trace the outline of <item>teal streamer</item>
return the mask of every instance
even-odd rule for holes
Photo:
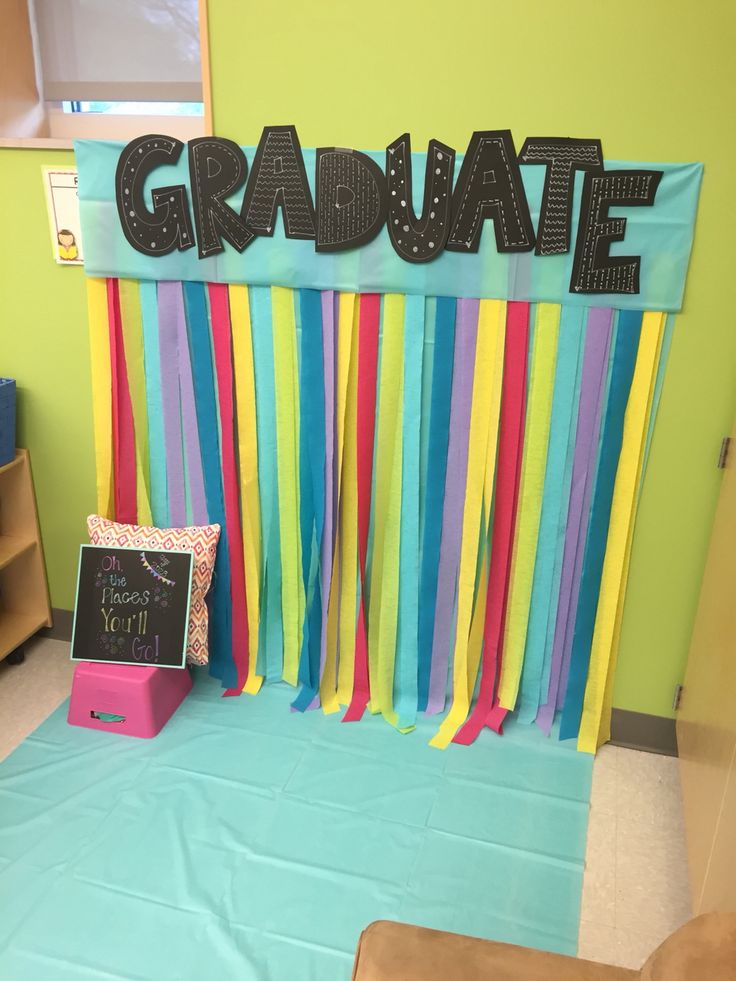
[[[418,689],[419,565],[419,498],[420,426],[422,398],[422,375],[425,317],[425,297],[408,294],[405,298],[404,327],[404,342],[402,476],[399,563],[399,597],[396,658],[394,680],[394,705],[398,718],[398,726],[402,729],[413,727],[416,722]]]
[[[138,284],[141,309],[144,352],[147,413],[148,422],[151,508],[153,524],[158,527],[168,527],[167,487],[165,457],[165,445],[158,337],[158,318],[157,285],[154,281],[142,281]]]
[[[189,282],[183,284],[190,349],[207,509],[210,522],[219,524],[221,528],[213,577],[214,582],[211,602],[209,668],[210,674],[220,679],[224,688],[237,688],[238,674],[232,652],[230,569],[223,494],[216,392],[211,345],[211,333],[204,284]]]
[[[425,297],[424,329],[424,342],[422,358],[422,384],[421,407],[419,488],[420,499],[419,506],[420,568],[421,563],[426,511],[427,483],[426,479],[429,457],[429,443],[432,390],[437,303],[437,297]]]
[[[610,378],[607,408],[601,439],[598,472],[591,510],[588,537],[583,565],[568,679],[560,730],[560,739],[575,738],[579,730],[605,552],[615,480],[622,443],[625,412],[636,361],[642,322],[642,312],[620,311]]]
[[[556,611],[572,469],[572,454],[570,450],[570,434],[575,428],[575,415],[579,394],[581,359],[585,329],[585,310],[577,307],[563,307],[561,313],[555,377],[546,468],[531,600],[521,682],[518,716],[521,723],[530,724],[534,721],[540,702],[546,655],[551,655],[551,640],[554,635],[554,623],[549,624]]]
[[[419,611],[418,694],[418,707],[421,712],[426,710],[429,694],[431,664],[445,485],[445,472],[448,446],[455,335],[456,300],[448,297],[438,297],[436,303],[436,318],[434,338],[432,383],[426,470],[426,493],[422,540],[420,605]]]
[[[307,709],[319,691],[319,680],[322,616],[320,556],[324,523],[325,490],[324,471],[326,450],[322,321],[322,297],[319,291],[301,290],[299,296],[301,328],[300,387],[300,516],[303,576],[306,600],[303,628],[303,640],[298,675],[302,688],[292,705],[301,712]]]
[[[281,578],[280,533],[278,514],[275,389],[271,292],[269,287],[250,287],[249,292],[256,398],[256,419],[259,456],[258,472],[263,546],[259,646],[257,670],[268,682],[281,679],[283,668],[283,632],[281,616]]]

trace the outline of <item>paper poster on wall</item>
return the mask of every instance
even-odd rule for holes
[[[78,193],[77,189],[78,177],[76,168],[64,168],[42,167],[51,234],[52,250],[55,261],[61,265],[83,265],[83,256]]]

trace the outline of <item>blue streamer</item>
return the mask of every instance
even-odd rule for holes
[[[263,553],[263,579],[261,585],[261,611],[257,671],[269,681],[276,681],[281,678],[283,669],[283,633],[281,607],[281,578],[280,533],[278,510],[275,393],[271,292],[269,287],[250,287],[249,292],[255,380],[257,433],[259,452],[258,474],[261,514]]]
[[[547,647],[550,651],[555,626],[550,630],[549,619],[556,611],[572,469],[572,454],[570,450],[570,431],[574,430],[580,380],[582,341],[585,335],[585,309],[564,306],[561,312],[555,379],[544,488],[520,691],[519,721],[528,725],[534,721],[539,706]]]
[[[301,712],[307,709],[319,691],[321,632],[322,622],[320,560],[324,521],[325,496],[324,473],[326,446],[324,400],[324,372],[322,326],[322,297],[318,290],[300,290],[301,333],[300,388],[300,509],[302,568],[306,598],[302,645],[298,676],[303,686],[292,706]]]
[[[438,573],[445,485],[445,472],[448,446],[455,334],[456,300],[448,297],[438,297],[436,303],[436,312],[428,450],[427,455],[426,488],[421,564],[421,583],[419,607],[418,672],[418,709],[425,712],[428,703]]]
[[[221,680],[223,687],[236,689],[238,681],[237,670],[232,653],[231,610],[231,588],[220,457],[217,404],[212,357],[209,318],[204,284],[185,282],[184,290],[198,425],[199,430],[206,501],[209,521],[221,526],[213,579],[212,607],[209,664],[210,674]]]
[[[167,499],[167,485],[165,455],[165,446],[158,338],[158,319],[157,286],[155,282],[142,280],[139,284],[139,291],[142,321],[149,444],[150,485],[152,520],[156,527],[169,527],[169,521]]]
[[[567,688],[561,722],[560,739],[577,738],[580,724],[604,560],[616,473],[622,444],[625,413],[636,361],[642,322],[642,312],[620,311],[619,316],[609,386],[607,408],[601,437],[598,473],[594,492],[581,579]]]

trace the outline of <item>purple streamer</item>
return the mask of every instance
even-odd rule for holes
[[[468,447],[479,308],[479,301],[472,299],[458,299],[446,477],[437,586],[437,593],[427,714],[436,714],[444,709],[447,692],[449,655],[452,642],[453,614],[460,554],[468,459]]]
[[[540,707],[536,721],[539,727],[549,736],[558,704],[558,696],[564,696],[566,675],[568,670],[587,533],[587,522],[595,477],[599,434],[612,330],[613,310],[605,308],[591,308],[588,317],[571,485],[553,646],[549,689],[546,703]]]
[[[179,383],[177,344],[178,330],[178,309],[181,305],[181,283],[172,281],[161,281],[157,288],[160,363],[167,483],[168,522],[170,526],[181,527],[186,525],[186,512]]]
[[[179,379],[185,452],[189,477],[192,517],[194,525],[207,525],[208,519],[198,424],[185,310],[181,284],[176,283],[177,288],[174,302],[177,332]]]

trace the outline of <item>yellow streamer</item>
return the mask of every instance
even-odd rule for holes
[[[488,462],[492,445],[494,465],[497,439],[502,381],[506,310],[506,303],[495,300],[484,300],[480,303],[474,374],[468,452],[468,461],[459,571],[457,589],[457,615],[453,665],[453,702],[449,712],[430,744],[443,750],[450,743],[457,730],[467,717],[476,679],[481,647],[478,636],[479,625],[476,617],[472,657],[470,653],[471,615],[475,593],[479,535],[483,520],[483,499],[488,480]],[[476,602],[476,615],[485,602]]]
[[[637,358],[625,416],[622,447],[616,477],[604,563],[578,745],[580,751],[594,753],[599,745],[599,735],[607,737],[610,714],[610,698],[628,575],[629,560],[647,431],[665,322],[665,314],[647,311],[643,318]]]
[[[512,711],[515,706],[521,677],[527,630],[546,466],[560,318],[560,306],[555,304],[541,303],[537,305],[521,479],[504,643],[504,653],[498,697],[501,707]]]
[[[108,313],[107,306],[107,288],[105,279],[86,278],[90,347],[96,474],[97,510],[101,516],[112,518],[114,513],[114,494],[112,456],[112,415],[111,372]]]
[[[397,618],[401,497],[403,400],[404,297],[396,294],[386,294],[383,301],[381,361],[375,464],[374,534],[371,579],[371,599],[369,611],[369,667],[371,683],[370,712],[382,712],[390,721],[393,716],[393,667],[395,656]]]
[[[468,644],[468,663],[466,695],[462,696],[465,707],[465,715],[467,715],[478,675],[483,646],[489,569],[489,544],[487,537],[484,541],[481,559],[481,566]]]
[[[615,672],[619,648],[621,630],[629,572],[633,534],[638,506],[638,490],[633,515],[627,539],[626,553],[613,634],[602,707],[600,714],[596,745],[595,750],[611,739],[611,718]],[[579,749],[583,751],[588,751],[580,744]],[[586,740],[586,745],[591,746],[590,742]],[[594,748],[589,751],[594,752]]]
[[[482,655],[487,601],[487,592],[490,567],[490,532],[498,437],[498,418],[500,411],[500,404],[496,413],[497,425],[490,428],[485,469],[485,476],[483,496],[482,541],[479,578],[468,646],[468,707],[472,698]],[[501,376],[498,381],[499,391],[498,399],[501,398],[504,361],[502,357],[500,365]]]
[[[490,533],[499,429],[498,425],[502,387],[504,361],[502,356],[499,368],[501,374],[497,382],[499,389],[498,395],[499,405],[497,409],[492,408],[492,418],[495,411],[496,425],[490,427],[486,461],[483,494],[483,515],[482,519],[480,569],[468,647],[468,711],[476,683],[483,650],[485,619],[486,613],[488,580],[490,568]]]
[[[337,696],[337,666],[336,662],[338,641],[339,605],[339,545],[336,531],[336,539],[332,559],[332,574],[327,614],[326,661],[322,676],[320,680],[320,700],[324,714],[331,714],[340,711],[340,706]]]
[[[295,386],[296,370],[296,331],[293,290],[287,288],[272,287],[272,311],[276,416],[277,461],[282,577],[282,608],[284,651],[283,679],[294,686],[298,683],[298,669],[301,646],[302,614],[304,603],[301,575],[301,549],[298,523],[299,509],[299,475],[297,422],[298,390]]]
[[[264,679],[256,673],[259,637],[261,555],[260,503],[258,479],[258,460],[255,383],[249,298],[247,286],[231,284],[228,288],[232,331],[234,380],[235,384],[240,480],[241,509],[243,526],[243,549],[249,624],[249,671],[242,691],[256,695]]]
[[[350,341],[348,377],[345,398],[344,415],[341,495],[340,504],[340,551],[341,557],[339,635],[338,702],[346,706],[351,701],[354,678],[358,575],[357,478],[357,385],[359,305],[353,294],[340,298],[338,350],[343,337]]]
[[[151,526],[149,453],[147,407],[145,380],[144,355],[139,285],[135,280],[119,279],[120,310],[128,380],[134,423],[137,478],[136,482],[138,523]]]
[[[338,694],[338,644],[339,638],[341,601],[339,557],[342,549],[340,518],[343,508],[342,494],[343,476],[343,456],[345,444],[346,415],[353,337],[353,322],[356,303],[356,293],[341,293],[338,302],[336,392],[336,425],[335,429],[337,486],[336,493],[338,519],[335,531],[332,574],[328,607],[326,664],[320,684],[320,694],[323,711],[327,714],[339,711],[340,705]]]

